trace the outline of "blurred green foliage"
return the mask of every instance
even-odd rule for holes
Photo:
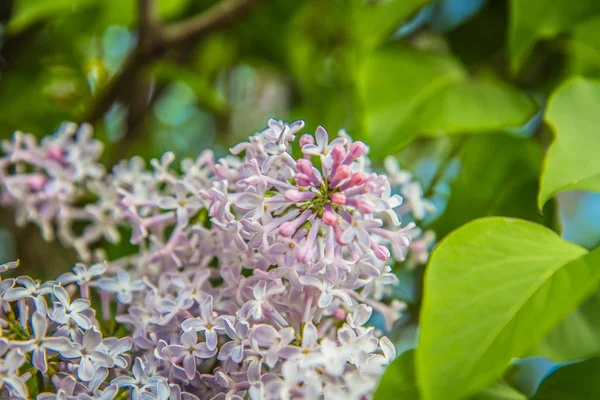
[[[1,0],[0,5],[0,138],[8,138],[18,129],[41,137],[54,131],[62,121],[91,122],[106,147],[104,162],[109,166],[125,156],[140,155],[149,160],[170,149],[178,156],[194,156],[207,147],[222,155],[233,144],[262,128],[269,117],[288,120],[304,118],[310,131],[321,125],[334,132],[341,128],[369,144],[376,169],[385,156],[392,155],[414,173],[439,211],[424,222],[441,238],[473,219],[485,216],[517,217],[546,226],[589,248],[600,242],[600,232],[593,228],[589,208],[600,207],[582,192],[551,198],[556,193],[572,189],[599,190],[600,163],[597,155],[600,89],[600,1],[587,0],[262,0],[228,22],[193,40],[181,41],[139,62],[121,89],[111,92],[112,85],[129,67],[128,61],[141,47],[142,22],[136,0]],[[0,256],[4,261],[18,257],[40,277],[53,277],[75,260],[74,254],[43,241],[32,227],[18,231],[6,210],[0,216]],[[599,351],[598,295],[577,309],[532,352],[562,362]],[[155,0],[155,14],[160,26],[178,26],[232,0]],[[414,339],[422,293],[422,271],[399,271],[404,283],[397,296],[409,303],[410,344]],[[399,393],[416,393],[411,351],[398,359],[391,371],[399,371],[391,381]],[[501,381],[475,398],[506,399],[525,398]],[[127,250],[116,247],[107,250],[117,255]],[[543,161],[554,134],[557,138]]]

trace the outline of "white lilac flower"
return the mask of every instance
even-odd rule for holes
[[[108,370],[105,368],[98,368],[82,392],[81,390],[77,396],[77,400],[113,400],[118,391],[118,387],[115,385],[111,385],[102,390],[100,388],[106,380],[108,376]]]
[[[243,319],[247,319],[262,320],[265,313],[272,318],[276,318],[278,323],[280,323],[284,326],[288,324],[283,318],[269,302],[268,297],[279,294],[286,290],[285,286],[280,282],[276,282],[275,284],[271,284],[271,287],[267,288],[267,281],[262,280],[257,283],[252,292],[254,299],[248,301],[241,307],[239,312]]]
[[[183,368],[188,379],[193,379],[196,373],[196,359],[202,359],[200,360],[211,358],[216,355],[217,351],[216,348],[209,349],[205,342],[198,343],[198,339],[197,334],[193,331],[186,331],[181,335],[180,344],[178,345],[171,345],[167,346],[162,350],[163,354],[172,357],[177,357],[182,359]]]
[[[86,331],[78,336],[80,347],[76,350],[78,351],[79,363],[77,367],[77,375],[82,381],[87,382],[91,380],[98,369],[102,367],[111,368],[114,366],[114,361],[111,356],[104,352],[101,346],[102,336],[95,328],[93,328]]]
[[[102,353],[106,354],[112,358],[115,367],[123,369],[127,367],[129,363],[129,356],[124,354],[125,353],[130,351],[132,347],[132,341],[130,337],[124,337],[119,339],[111,337],[102,340],[101,344],[97,346],[97,350]]]
[[[232,362],[238,363],[242,361],[244,356],[245,340],[248,334],[249,326],[247,322],[243,321],[239,321],[234,325],[227,319],[223,319],[225,332],[231,340],[223,344],[218,355],[218,359],[222,361],[231,358]]]
[[[212,296],[207,296],[205,300],[199,305],[199,316],[192,318],[188,318],[181,323],[181,328],[185,331],[192,330],[195,332],[201,332],[204,334],[207,347],[210,351],[216,349],[218,341],[218,333],[224,333],[223,323],[214,316],[212,305]]]
[[[19,260],[11,262],[9,262],[5,263],[0,265],[0,274],[1,274],[9,270],[17,268],[19,265]]]
[[[51,292],[55,282],[43,282],[35,281],[31,278],[27,276],[23,276],[16,278],[15,283],[21,286],[9,288],[3,296],[3,301],[13,302],[18,300],[27,298],[36,299],[38,296],[47,294]]]
[[[8,346],[5,340],[0,338],[0,390],[5,389],[12,398],[23,399],[28,398],[28,392],[23,377],[18,376],[18,371],[25,361],[24,355],[17,349],[7,351]]]
[[[179,224],[183,226],[187,225],[191,214],[192,215],[199,209],[203,207],[203,203],[199,197],[191,194],[191,190],[183,183],[178,182],[173,187],[174,197],[168,196],[164,196],[158,201],[158,205],[161,209],[170,210],[176,210],[177,220]]]
[[[106,270],[108,266],[104,263],[100,263],[93,265],[88,268],[84,265],[78,263],[73,267],[72,272],[68,272],[63,274],[59,276],[56,280],[63,285],[67,285],[71,283],[76,283],[80,286],[87,284],[95,278],[100,277]]]
[[[148,364],[138,357],[134,362],[132,370],[132,377],[128,376],[119,376],[111,381],[111,385],[115,385],[120,388],[131,388],[132,390],[131,398],[136,399],[140,399],[140,394],[149,389],[156,388],[162,379],[157,376],[153,376],[149,375],[145,368],[148,368]]]
[[[51,393],[45,392],[39,394],[36,399],[39,400],[68,400],[75,399],[74,392],[77,382],[72,376],[68,375],[63,379],[54,379],[54,384],[55,392]]]
[[[257,344],[255,345],[261,348],[266,348],[266,352],[264,354],[264,359],[269,368],[274,368],[280,358],[281,350],[290,344],[295,338],[295,332],[293,328],[289,327],[283,328],[279,331],[270,325],[262,324],[254,326],[251,335],[251,342]]]
[[[135,280],[131,281],[129,274],[123,271],[119,271],[116,276],[116,278],[112,278],[102,279],[98,282],[98,286],[104,291],[112,293],[116,293],[117,299],[121,302],[127,304],[131,302],[133,292],[139,291],[145,286],[142,280]]]
[[[59,353],[63,358],[71,358],[76,356],[77,352],[77,347],[65,337],[47,337],[48,325],[49,322],[44,315],[35,311],[31,317],[31,325],[34,337],[32,339],[24,341],[12,341],[9,346],[20,349],[24,353],[32,353],[31,358],[32,365],[44,374],[47,370],[47,351]]]
[[[60,324],[65,325],[71,322],[78,326],[84,330],[89,330],[92,326],[92,322],[86,313],[89,309],[89,300],[82,299],[78,299],[71,301],[67,291],[61,286],[54,286],[53,291],[54,296],[58,301],[54,303],[54,308],[51,314],[52,320]]]

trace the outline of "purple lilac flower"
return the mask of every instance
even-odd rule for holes
[[[72,358],[77,348],[66,337],[46,337],[49,322],[45,316],[38,312],[34,312],[31,318],[31,325],[34,337],[32,339],[24,341],[14,341],[10,343],[11,347],[18,348],[24,353],[28,353],[32,352],[31,360],[34,367],[43,373],[47,372],[47,351],[59,353],[63,357],[68,358]]]
[[[305,123],[269,120],[267,128],[231,149],[232,155],[217,160],[209,150],[194,160],[186,159],[177,167],[172,152],[150,162],[150,170],[140,158],[123,161],[107,174],[97,161],[102,147],[91,138],[89,128],[78,129],[69,124],[39,144],[32,136],[18,134],[2,148],[8,154],[0,159],[0,196],[3,204],[17,208],[18,221],[38,223],[47,238],[58,237],[63,243],[74,246],[89,267],[79,264],[53,282],[42,283],[26,277],[0,282],[4,309],[16,311],[25,325],[30,318],[36,328],[10,343],[16,358],[21,351],[15,343],[22,342],[23,351],[45,355],[46,368],[40,355],[34,368],[60,371],[51,380],[55,387],[54,398],[109,399],[124,389],[135,399],[174,399],[367,398],[395,354],[392,343],[367,323],[373,310],[382,315],[390,329],[402,311],[402,304],[387,297],[397,280],[390,267],[398,260],[425,261],[432,239],[404,219],[406,213],[417,221],[431,210],[413,176],[386,159],[390,180],[370,169],[367,146],[341,131],[334,137],[320,126],[314,135],[301,133]],[[102,250],[93,248],[103,238],[118,242],[120,228],[130,229],[136,250],[120,259],[107,260]],[[60,352],[46,345],[56,340],[73,347]],[[88,299],[100,299],[100,309],[92,310]],[[126,337],[102,337],[106,330]],[[297,160],[292,154],[294,145],[302,154]],[[84,229],[73,229],[73,224],[84,224]],[[46,304],[55,301],[48,314]]]
[[[197,334],[193,331],[186,331],[181,335],[180,344],[178,345],[170,345],[165,347],[162,351],[167,356],[180,358],[186,375],[189,380],[193,379],[196,373],[196,359],[205,359],[212,358],[218,351],[214,348],[210,350],[205,342],[198,343],[198,339]]]
[[[66,290],[60,286],[54,286],[53,291],[54,296],[58,301],[54,303],[54,308],[51,314],[51,319],[60,324],[67,325],[70,321],[85,331],[92,327],[92,323],[90,319],[86,314],[89,309],[90,302],[84,299],[77,299],[71,302],[70,298]]]
[[[18,369],[25,363],[25,357],[18,349],[8,350],[7,352],[8,344],[3,338],[0,342],[0,390],[4,388],[7,390],[9,395],[14,398],[23,399],[28,398],[27,389],[24,382],[28,379],[18,376]]]

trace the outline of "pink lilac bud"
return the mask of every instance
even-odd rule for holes
[[[388,259],[391,255],[388,249],[384,246],[379,245],[375,243],[372,243],[371,247],[374,252],[375,256],[380,260],[384,261]]]
[[[292,202],[298,202],[305,201],[307,200],[315,197],[315,194],[311,192],[302,192],[296,189],[288,189],[284,194],[285,199]]]
[[[42,175],[33,175],[28,178],[27,183],[29,187],[33,190],[41,190],[45,184],[48,180],[48,178]]]
[[[343,308],[339,307],[335,309],[335,310],[333,313],[333,317],[338,320],[345,320],[346,318],[346,312]]]
[[[312,177],[313,173],[313,165],[311,161],[306,159],[298,159],[296,162],[297,170],[309,177]]]
[[[63,151],[59,146],[52,146],[47,149],[47,153],[49,158],[59,162],[64,162],[65,160],[64,156]]]
[[[343,161],[346,156],[346,152],[343,146],[339,145],[332,150],[331,156],[335,164],[339,164]]]
[[[349,155],[354,160],[359,158],[363,156],[366,152],[366,146],[363,142],[359,141],[353,142],[350,148]]]
[[[366,175],[360,172],[355,172],[349,180],[342,185],[341,186],[341,190],[345,190],[349,188],[356,187],[360,186],[365,183],[367,179]]]
[[[282,236],[287,237],[291,237],[297,229],[297,225],[292,222],[284,222],[278,229],[278,231]]]
[[[334,203],[338,205],[342,205],[346,204],[346,197],[344,193],[340,192],[337,192],[330,195],[330,200]]]
[[[345,246],[346,245],[341,239],[343,232],[343,231],[339,224],[338,225],[337,223],[332,225],[334,231],[336,243],[339,245]]]
[[[300,138],[299,142],[300,146],[301,147],[302,147],[308,144],[314,144],[315,142],[313,136],[309,134],[303,134]]]
[[[346,179],[351,176],[351,171],[349,167],[344,165],[345,166],[340,166],[335,173],[335,174],[329,185],[331,188],[335,187],[342,181]]]
[[[358,210],[364,214],[369,214],[373,212],[373,207],[371,203],[367,200],[357,200],[355,205]]]
[[[295,179],[296,184],[301,187],[307,187],[312,185],[312,180],[306,175],[301,173],[297,173],[299,174],[296,174]]]
[[[329,226],[333,226],[337,222],[338,218],[337,214],[331,210],[324,210],[322,220],[325,225]]]
[[[293,236],[300,226],[309,218],[312,213],[310,210],[306,210],[298,217],[295,220],[283,223],[278,229],[278,231],[281,235],[285,237],[289,237]]]

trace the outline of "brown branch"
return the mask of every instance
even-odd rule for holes
[[[199,40],[208,33],[224,27],[233,22],[260,0],[224,0],[201,14],[184,21],[164,27],[155,19],[151,0],[138,0],[140,19],[140,33],[144,32],[144,36],[139,38],[137,46],[124,63],[120,73],[115,76],[107,85],[106,90],[99,96],[89,112],[82,120],[87,122],[94,123],[103,117],[112,104],[124,93],[128,92],[131,88],[131,84],[142,69],[151,64],[171,49],[176,50],[191,43]]]
[[[141,51],[135,49],[123,64],[121,73],[114,76],[112,80],[108,83],[106,88],[96,100],[90,111],[83,117],[81,122],[88,122],[93,124],[102,118],[114,102],[119,98],[122,93],[127,93],[131,87],[131,84],[138,73],[148,61],[147,57],[143,56]]]
[[[138,41],[136,47],[142,57],[144,55],[153,53],[155,44],[160,39],[162,32],[162,27],[156,15],[156,11],[154,5],[154,0],[138,0]]]
[[[124,62],[120,74],[115,75],[109,83],[103,93],[97,98],[95,103],[88,114],[81,121],[93,123],[101,119],[111,106],[123,93],[127,93],[132,89],[132,85],[143,66],[153,61],[151,55],[153,52],[153,44],[155,37],[160,37],[160,33],[161,27],[155,15],[154,4],[154,0],[138,0],[138,39],[136,47]]]
[[[179,45],[184,42],[195,41],[210,32],[228,25],[234,21],[239,16],[248,10],[260,0],[224,0],[203,13],[184,21],[170,25],[164,28],[162,35],[161,45],[166,48]]]
[[[140,40],[144,41],[147,37],[151,36],[151,32],[159,26],[158,21],[155,14],[154,4],[153,0],[138,0],[138,14],[139,16],[138,29]]]

